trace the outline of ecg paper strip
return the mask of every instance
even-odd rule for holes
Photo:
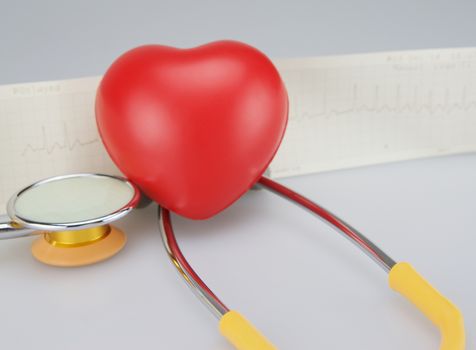
[[[438,155],[476,151],[476,48],[464,48],[381,53],[298,59],[280,59],[275,62],[286,84],[290,99],[290,119],[284,140],[269,170],[272,177],[282,177],[341,168]],[[26,185],[46,177],[78,172],[120,173],[107,155],[97,132],[94,115],[94,98],[100,77],[0,86],[0,166],[2,170],[0,177],[0,203],[5,203],[14,192]]]
[[[0,203],[5,203],[14,192],[31,183],[50,176],[81,172],[99,172],[113,174],[119,174],[103,147],[97,131],[94,114],[95,92],[100,79],[96,77],[64,81],[48,82],[0,86],[0,166],[2,170],[0,177]]]
[[[276,64],[286,84],[290,98],[289,123],[283,142],[270,167],[271,177],[281,177],[342,168],[423,157],[476,151],[476,48],[463,48],[365,54],[315,58],[276,60]]]

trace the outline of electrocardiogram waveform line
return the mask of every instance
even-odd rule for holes
[[[48,145],[45,126],[41,126],[42,132],[42,146],[36,147],[28,143],[21,155],[24,156],[30,151],[35,153],[45,151],[49,155],[53,153],[56,149],[61,150],[68,149],[66,150],[72,151],[76,148],[90,145],[99,142],[98,137],[88,141],[83,141],[78,138],[71,140],[68,129],[65,122],[63,124],[64,138],[63,143],[55,142],[50,145]]]
[[[373,99],[373,103],[369,104],[362,104],[358,105],[358,90],[355,84],[353,88],[351,107],[344,109],[327,109],[327,96],[325,93],[322,100],[323,109],[319,112],[311,113],[303,110],[302,113],[295,113],[302,119],[310,119],[316,117],[347,114],[363,112],[374,113],[400,113],[411,112],[420,114],[425,112],[434,115],[437,113],[451,113],[454,111],[461,111],[466,112],[472,109],[476,109],[476,100],[472,101],[467,101],[466,86],[463,90],[462,98],[460,102],[449,102],[449,90],[445,89],[445,97],[443,103],[435,103],[433,100],[434,93],[431,89],[426,96],[427,102],[422,104],[418,105],[418,87],[414,87],[413,101],[402,105],[401,100],[400,86],[397,86],[394,105],[384,104],[379,105],[380,88],[375,86]]]

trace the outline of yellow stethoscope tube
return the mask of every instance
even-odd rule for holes
[[[358,231],[325,209],[315,203],[291,190],[269,179],[262,177],[258,185],[290,200],[309,210],[341,232],[379,264],[388,274],[390,287],[405,297],[411,302],[427,317],[437,326],[441,334],[441,341],[440,350],[465,350],[465,334],[463,316],[456,306],[441,294],[428,282],[409,264],[405,262],[397,263]],[[175,237],[172,227],[169,211],[163,208],[159,208],[159,220],[161,233],[165,247],[172,261],[179,272],[195,293],[219,319],[219,328],[222,335],[238,350],[272,350],[277,348],[238,312],[227,308],[221,301],[205,284],[189,264],[181,252]]]

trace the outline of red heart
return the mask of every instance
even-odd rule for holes
[[[257,181],[265,170],[276,152],[283,136],[287,121],[288,103],[286,90],[277,70],[269,59],[257,49],[242,43],[231,41],[220,41],[190,49],[180,49],[156,45],[142,46],[127,52],[117,59],[106,72],[98,89],[96,100],[96,117],[101,137],[110,156],[122,172],[142,189],[146,195],[170,210],[192,219],[204,219],[216,214],[233,203]]]

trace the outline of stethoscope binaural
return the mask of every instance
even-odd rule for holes
[[[256,185],[270,191],[306,209],[333,227],[375,261],[388,275],[390,287],[404,296],[421,310],[439,329],[441,334],[440,350],[463,350],[465,346],[465,334],[463,317],[458,308],[436,290],[406,262],[398,262],[394,260],[357,230],[330,212],[309,199],[278,183],[266,177],[261,177]],[[229,309],[207,286],[190,265],[181,251],[173,231],[170,213],[167,209],[159,207],[159,226],[165,247],[173,264],[185,281],[199,298],[219,320],[219,326],[221,333],[239,350],[268,350],[277,348],[268,340],[241,315],[237,312]]]

